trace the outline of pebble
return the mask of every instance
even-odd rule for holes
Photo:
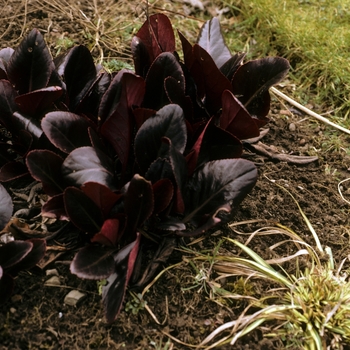
[[[307,142],[304,138],[300,140],[299,143],[300,146],[304,146]]]
[[[295,123],[290,123],[289,126],[289,131],[291,132],[295,132],[296,131],[296,127]]]
[[[58,276],[53,276],[45,282],[45,285],[52,285],[56,286],[61,285],[61,282]]]
[[[86,294],[79,292],[81,291],[76,290],[72,290],[65,296],[64,301],[65,304],[71,306],[75,306],[81,301],[82,301]]]
[[[10,311],[12,314],[16,313],[17,310],[15,308],[11,307],[10,310]]]

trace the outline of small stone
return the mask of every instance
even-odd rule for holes
[[[295,132],[296,130],[296,125],[294,123],[290,123],[289,126],[289,131],[291,132]]]
[[[59,276],[59,274],[57,270],[58,269],[49,269],[47,270],[46,271],[46,276]]]
[[[83,298],[87,295],[76,290],[71,290],[66,296],[64,300],[64,303],[67,305],[73,306],[77,306],[78,303],[83,300]]]
[[[11,306],[10,311],[12,314],[16,313],[16,309],[12,307]]]
[[[45,285],[52,285],[56,286],[61,285],[61,282],[58,276],[54,276],[52,277],[45,282]]]
[[[307,142],[304,138],[300,140],[299,143],[300,146],[304,146]]]

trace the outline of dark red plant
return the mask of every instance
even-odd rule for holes
[[[271,57],[243,63],[244,54],[232,55],[224,42],[218,20],[214,18],[203,26],[197,44],[191,45],[180,32],[184,62],[175,51],[175,36],[169,19],[161,13],[150,17],[140,29],[132,41],[131,47],[136,72],[122,70],[111,77],[93,65],[93,60],[87,49],[81,46],[72,49],[66,56],[54,63],[49,59],[40,34],[34,30],[13,53],[7,52],[6,60],[0,58],[0,71],[7,80],[0,80],[0,110],[4,111],[1,123],[9,129],[20,147],[12,148],[13,160],[6,158],[0,172],[1,180],[13,178],[19,167],[41,183],[49,198],[42,210],[42,215],[69,220],[86,235],[90,242],[75,255],[70,270],[81,278],[108,279],[108,284],[103,289],[103,301],[108,322],[112,322],[120,311],[127,286],[131,284],[142,285],[154,272],[154,268],[147,268],[141,276],[135,273],[141,262],[139,254],[150,238],[159,246],[154,260],[165,260],[173,248],[173,237],[200,235],[218,223],[229,220],[240,203],[253,187],[257,178],[257,170],[253,163],[240,158],[243,150],[242,140],[258,136],[260,127],[268,122],[267,116],[270,104],[269,88],[285,77],[290,66],[284,58]],[[18,102],[18,97],[32,92],[32,101],[39,99],[38,89],[44,89],[46,105],[38,103],[24,114]],[[33,69],[34,75],[29,75],[25,68],[29,61],[34,67],[36,60],[41,61],[46,73]],[[40,44],[40,49],[31,45],[33,35]],[[28,47],[33,47],[34,56],[27,55]],[[23,75],[24,82],[17,78]]]

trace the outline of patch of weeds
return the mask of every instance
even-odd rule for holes
[[[107,280],[105,279],[101,279],[103,280],[100,280],[96,282],[97,284],[98,294],[101,295],[102,295],[102,291],[103,287],[107,285]]]
[[[74,41],[67,37],[62,37],[58,39],[57,38],[56,44],[54,48],[56,50],[56,55],[57,57],[60,53],[65,52],[69,49],[75,45]]]
[[[217,271],[222,273],[226,276],[245,276],[250,280],[255,279],[271,282],[278,287],[267,289],[261,298],[253,299],[238,319],[224,324],[209,335],[200,345],[208,349],[228,343],[232,345],[240,338],[264,324],[264,337],[280,338],[287,347],[309,349],[344,349],[350,342],[350,284],[347,273],[342,269],[346,259],[342,261],[336,270],[330,247],[323,248],[315,231],[298,205],[300,211],[315,240],[316,246],[315,250],[292,230],[277,223],[277,228],[267,227],[254,232],[245,244],[229,238],[226,240],[241,249],[241,254],[233,256],[217,256],[217,263],[212,267]],[[270,260],[265,260],[247,246],[256,235],[287,235],[289,239],[275,244],[269,248],[272,250],[283,245],[293,243],[298,251],[290,256],[277,258]],[[294,272],[286,272],[280,264],[296,259],[296,267]],[[302,269],[298,259],[301,255],[308,258],[308,266]],[[247,314],[252,308],[257,309],[253,314]],[[217,336],[222,337],[213,343]],[[278,265],[277,270],[271,265]],[[241,257],[244,253],[248,258]]]
[[[104,61],[102,64],[105,70],[109,73],[111,73],[119,71],[123,69],[133,70],[134,68],[131,64],[125,61],[116,59],[112,59],[110,60]]]
[[[127,302],[125,306],[125,311],[137,315],[142,309],[143,311],[147,303],[143,298],[142,294],[139,293],[137,294],[130,292],[132,299]]]

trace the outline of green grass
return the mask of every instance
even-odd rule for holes
[[[227,0],[223,3],[231,9],[231,14],[235,16],[234,20],[226,20],[226,36],[229,47],[237,51],[248,51],[248,58],[256,58],[268,55],[279,55],[287,58],[293,67],[288,77],[296,84],[295,97],[303,104],[310,102],[318,104],[321,112],[336,109],[337,122],[342,121],[344,126],[350,126],[349,116],[350,110],[350,57],[349,53],[350,37],[350,2],[341,0],[326,0],[314,1],[290,0],[286,1],[274,0],[254,0],[248,1],[238,0]]]

